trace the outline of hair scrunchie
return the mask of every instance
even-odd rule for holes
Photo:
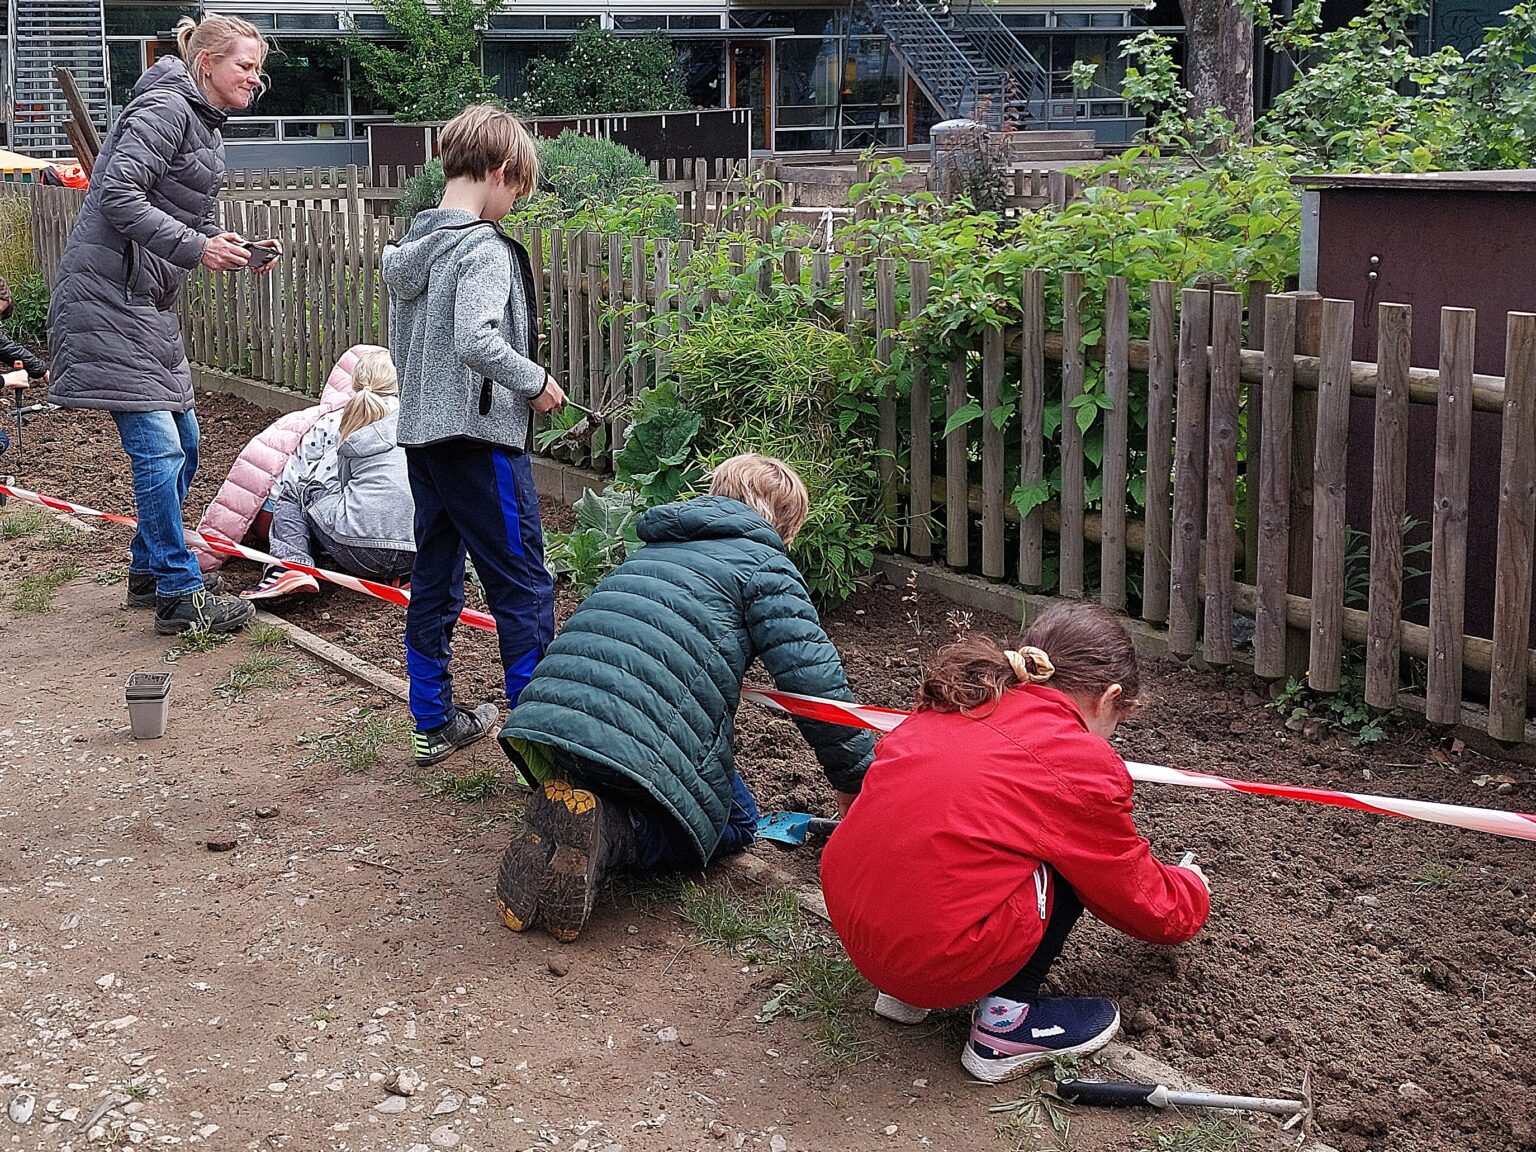
[[[1045,683],[1055,674],[1055,668],[1047,654],[1038,647],[1027,646],[1020,650],[1005,650],[1005,655],[1017,679],[1023,683]]]

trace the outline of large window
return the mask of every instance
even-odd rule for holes
[[[780,151],[803,151],[832,150],[835,146],[840,44],[836,38],[782,38],[775,42],[777,64],[776,89],[776,149]]]
[[[564,55],[567,42],[558,40],[488,39],[483,42],[483,71],[489,76],[495,77],[494,90],[500,98],[510,102],[521,98],[527,90],[529,64],[536,59],[557,59]]]
[[[774,123],[774,149],[781,152],[856,151],[873,146],[898,148],[905,143],[904,73],[883,36],[835,37],[775,39],[776,73]]]
[[[266,117],[330,117],[347,115],[347,66],[344,42],[337,38],[321,39],[282,38],[276,41],[266,61],[265,70],[269,79],[267,90],[259,97],[250,114]]]
[[[693,106],[703,108],[719,108],[725,105],[725,42],[718,40],[699,40],[681,39],[674,41],[689,103]]]

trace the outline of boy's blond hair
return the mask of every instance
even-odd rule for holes
[[[516,115],[491,105],[473,105],[466,108],[445,125],[438,138],[439,153],[446,180],[465,178],[482,182],[494,171],[501,170],[505,181],[518,190],[519,197],[529,195],[536,186],[538,175],[538,156],[533,138]]]
[[[377,349],[360,357],[353,373],[354,394],[344,409],[338,432],[338,442],[344,441],[354,432],[383,418],[391,409],[381,397],[398,396],[399,392],[396,370],[390,352]]]
[[[803,526],[809,512],[809,495],[803,480],[793,468],[776,458],[750,453],[731,457],[717,466],[711,474],[710,494],[734,499],[746,504],[764,517],[788,546]]]

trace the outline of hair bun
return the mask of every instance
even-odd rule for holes
[[[1017,679],[1022,683],[1045,683],[1055,674],[1055,668],[1047,654],[1038,647],[1027,646],[1019,650],[1005,650],[1005,655]]]

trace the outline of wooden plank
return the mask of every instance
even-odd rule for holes
[[[647,299],[647,255],[645,238],[640,236],[631,237],[631,267],[630,271],[631,315],[637,341],[642,340],[647,330],[650,306]],[[646,364],[643,356],[636,355],[631,366],[629,392],[631,398],[636,397],[646,388],[648,382]],[[615,447],[622,443],[622,429],[627,426],[627,420],[622,420],[615,431]]]
[[[362,343],[389,345],[387,333],[382,333],[376,306],[376,302],[380,292],[378,260],[382,249],[379,240],[377,222],[372,216],[363,217],[363,242],[360,290],[362,306],[362,321],[360,339]]]
[[[1206,521],[1204,657],[1214,667],[1232,663],[1233,588],[1236,559],[1236,485],[1240,398],[1239,373],[1242,330],[1243,300],[1236,292],[1217,292],[1213,294],[1208,407],[1208,467]]]
[[[831,261],[830,252],[825,249],[818,249],[813,252],[812,271],[812,281],[813,287],[819,293],[826,291],[831,283]]]
[[[969,564],[969,520],[967,446],[967,429],[963,424],[945,437],[945,490],[946,560],[950,567],[963,571]],[[967,402],[967,364],[963,355],[951,359],[948,365],[946,401],[946,422]]]
[[[1085,275],[1069,271],[1063,275],[1063,312],[1062,399],[1060,437],[1062,530],[1060,536],[1060,562],[1059,591],[1062,596],[1081,597],[1084,593],[1084,474],[1083,435],[1073,403],[1083,392],[1085,364],[1083,354],[1082,298],[1085,291]]]
[[[1205,442],[1207,394],[1207,349],[1211,319],[1211,293],[1203,289],[1185,289],[1181,296],[1178,367],[1174,486],[1170,555],[1169,645],[1174,655],[1190,657],[1196,649],[1199,603],[1201,510],[1205,481]]]
[[[1287,587],[1292,594],[1310,595],[1312,581],[1313,513],[1314,480],[1313,465],[1317,427],[1317,395],[1315,391],[1294,393],[1292,416],[1292,471],[1290,488],[1291,506],[1289,515],[1290,537],[1287,551],[1288,567]],[[1321,347],[1322,319],[1322,298],[1319,293],[1297,293],[1296,350],[1299,355],[1317,357]],[[1286,669],[1287,676],[1300,677],[1307,671],[1311,641],[1309,632],[1288,631]]]
[[[932,390],[927,358],[918,354],[913,361],[910,400],[910,499],[908,535],[908,549],[915,558],[926,560],[932,558],[932,481],[934,448],[932,421]],[[927,307],[931,278],[931,264],[926,260],[914,260],[909,264],[910,286],[909,308],[912,315],[918,315]]]
[[[1426,718],[1432,723],[1453,724],[1459,722],[1461,705],[1468,497],[1471,456],[1471,385],[1476,313],[1469,309],[1441,308],[1440,370],[1442,389],[1437,417],[1429,622],[1432,645],[1428,674]],[[1528,442],[1523,450],[1533,451]]]
[[[843,282],[843,311],[845,331],[852,333],[857,326],[864,322],[863,273],[862,257],[850,252],[845,254],[842,266]]]
[[[1114,276],[1107,279],[1104,330],[1105,360],[1104,393],[1111,406],[1103,412],[1104,427],[1101,484],[1100,602],[1112,609],[1122,612],[1126,605],[1126,533],[1130,403],[1129,392],[1129,289],[1125,277]]]
[[[605,407],[611,413],[616,405],[621,407],[628,403],[629,397],[626,386],[627,374],[625,365],[626,347],[626,322],[624,312],[624,256],[623,237],[616,233],[608,236],[607,273],[607,291],[605,317],[608,327],[608,362]],[[620,430],[617,422],[610,415],[609,424],[610,444],[617,444]]]
[[[1319,691],[1337,691],[1342,680],[1342,614],[1345,591],[1346,511],[1346,470],[1349,416],[1348,370],[1353,333],[1354,302],[1328,299],[1323,302],[1321,354],[1313,473],[1312,622],[1307,673],[1309,686]]]
[[[1506,403],[1502,434],[1496,585],[1493,633],[1493,666],[1489,713],[1489,733],[1498,740],[1521,741],[1525,733],[1532,585],[1532,560],[1536,539],[1536,414],[1536,313],[1510,313],[1507,317],[1505,370],[1506,376]]]
[[[1019,581],[1027,588],[1039,589],[1044,581],[1043,499],[1045,495],[1044,381],[1044,274],[1039,268],[1024,271],[1022,284],[1020,353],[1021,357],[1018,404],[1020,423],[1020,487],[1034,504],[1020,521]]]
[[[1263,385],[1241,388],[1245,416],[1244,427],[1245,497],[1242,521],[1244,528],[1242,535],[1243,553],[1243,579],[1251,583],[1257,579],[1257,552],[1259,509],[1258,463],[1262,437]],[[1267,282],[1253,279],[1247,286],[1243,339],[1243,347],[1262,351],[1264,334],[1263,303],[1273,286]]]
[[[694,253],[694,240],[684,239],[677,244],[675,267],[677,330],[679,335],[685,334],[692,325],[694,312],[694,303],[689,294],[695,282],[692,266]]]
[[[994,418],[1000,406],[1000,393],[1004,369],[1004,333],[1000,326],[990,325],[983,332],[981,391],[982,505],[981,568],[983,576],[998,580],[1004,576],[1005,532],[1004,508],[1007,501],[1003,486],[1004,470],[1004,434]]]
[[[898,320],[896,302],[896,261],[886,257],[878,260],[876,267],[876,335],[875,348],[876,360],[882,367],[880,389],[877,398],[877,447],[880,453],[877,464],[881,483],[882,503],[887,520],[894,523],[898,518],[897,465],[898,443],[896,401],[894,383],[888,370],[894,348]]]
[[[1280,678],[1286,674],[1286,596],[1288,568],[1293,383],[1297,301],[1290,295],[1271,295],[1265,301],[1263,345],[1266,360],[1262,401],[1265,417],[1258,453],[1259,512],[1256,523],[1258,596],[1255,620],[1255,673],[1261,677]],[[1250,446],[1250,467],[1255,458]]]
[[[1369,595],[1369,622],[1366,649],[1365,700],[1374,707],[1391,708],[1397,706],[1404,560],[1404,519],[1406,504],[1406,471],[1409,406],[1407,379],[1411,350],[1411,306],[1382,303],[1378,308],[1378,389],[1375,403],[1372,478]]]
[[[606,360],[603,330],[603,305],[604,289],[602,263],[603,255],[602,237],[597,233],[587,233],[584,255],[586,267],[585,315],[588,364],[588,383],[586,393],[588,404],[601,407],[605,402]]]
[[[565,294],[566,238],[561,229],[555,228],[550,231],[548,258],[549,281],[546,326],[551,373],[564,389],[568,386],[569,378],[566,372],[566,305]]]
[[[563,388],[579,403],[587,404],[589,398],[585,397],[585,362],[583,358],[582,266],[581,261],[585,245],[585,232],[575,232],[566,235],[565,323],[566,331],[566,376]]]
[[[1148,378],[1146,469],[1144,496],[1146,545],[1143,555],[1142,617],[1149,622],[1164,623],[1169,615],[1171,544],[1171,478],[1173,461],[1175,393],[1178,361],[1176,339],[1175,284],[1159,279],[1150,284],[1150,322],[1147,372]]]
[[[655,360],[654,370],[658,380],[665,364],[665,343],[671,329],[666,319],[673,305],[673,293],[670,281],[671,241],[664,238],[656,242],[654,291],[655,307],[655,322],[658,333],[658,349]]]

